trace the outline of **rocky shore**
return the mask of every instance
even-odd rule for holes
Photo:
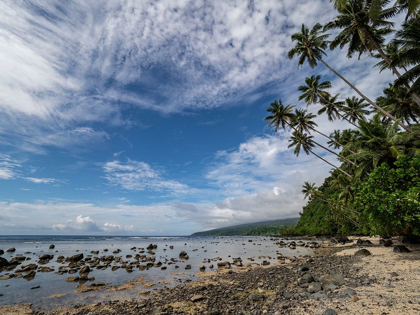
[[[336,239],[334,243],[327,247],[319,248],[315,256],[292,257],[283,257],[274,265],[254,267],[238,267],[231,269],[235,261],[219,265],[214,273],[198,273],[198,280],[185,283],[174,287],[161,289],[148,298],[83,305],[43,312],[31,310],[30,305],[0,308],[0,314],[47,314],[51,315],[66,314],[76,315],[113,314],[269,314],[322,314],[326,315],[343,314],[420,314],[420,247],[413,245],[407,246],[411,252],[405,252],[404,247],[375,240],[348,240]],[[145,294],[144,290],[138,294]]]

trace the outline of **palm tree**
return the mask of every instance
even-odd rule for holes
[[[269,121],[268,127],[274,124],[275,128],[276,133],[281,125],[284,130],[287,123],[288,127],[289,126],[294,117],[293,109],[296,105],[290,105],[283,106],[281,99],[276,100],[271,103],[269,108],[266,111],[271,113],[271,115],[265,117],[263,121]]]
[[[366,96],[339,73],[325,62],[322,58],[323,55],[328,55],[324,52],[328,45],[327,39],[330,35],[321,33],[322,25],[317,22],[311,31],[302,24],[301,31],[292,35],[292,41],[296,41],[296,45],[287,53],[290,60],[296,55],[299,55],[298,67],[302,66],[307,61],[312,68],[316,67],[318,61],[322,63],[331,71],[339,77],[358,93],[362,97],[380,112],[395,121],[397,119],[385,111]],[[411,133],[411,129],[400,122],[400,126]]]
[[[318,103],[323,100],[326,95],[329,93],[323,90],[331,87],[331,81],[326,81],[320,82],[321,76],[319,75],[315,76],[313,75],[310,77],[306,77],[305,80],[306,85],[298,86],[298,90],[303,93],[299,96],[298,100],[304,100],[307,105],[314,104]]]
[[[345,171],[329,162],[317,154],[312,151],[313,147],[315,146],[313,140],[313,136],[308,135],[297,131],[294,131],[292,134],[291,139],[288,141],[292,143],[288,146],[288,148],[295,147],[294,152],[295,156],[299,156],[300,151],[303,150],[308,156],[310,152],[311,153],[326,163],[348,176],[351,177],[351,175],[346,172]]]
[[[345,148],[344,147],[340,142],[341,140],[341,131],[339,130],[334,130],[334,132],[330,134],[330,138],[334,139],[326,143],[329,145],[329,146],[335,148],[333,149],[338,149],[341,147]]]
[[[379,165],[385,162],[389,165],[393,165],[399,155],[412,152],[416,154],[419,149],[410,149],[412,143],[416,144],[414,146],[418,148],[416,133],[407,133],[403,132],[398,133],[398,126],[397,122],[392,123],[388,121],[385,122],[381,121],[381,117],[377,113],[371,121],[359,121],[360,128],[358,129],[357,144],[359,148],[357,153],[348,156],[349,159],[354,159],[358,161],[358,167],[356,170],[356,177],[362,177],[368,175],[371,171]]]
[[[408,83],[412,83],[411,89],[416,92],[420,92],[420,19],[411,19],[403,24],[402,29],[396,33],[395,43],[401,47],[401,48],[396,59],[392,61],[392,65],[402,67],[406,67],[413,66],[409,70],[396,80],[395,85],[407,85]]]
[[[346,113],[344,117],[354,123],[354,122],[362,120],[365,120],[365,115],[368,115],[372,112],[366,108],[370,105],[366,103],[365,104],[364,100],[353,96],[352,98],[348,98],[345,100],[345,104],[343,107],[344,112]]]
[[[302,192],[304,195],[304,199],[309,198],[309,200],[310,200],[314,199],[317,193],[318,189],[315,185],[314,183],[304,182],[304,185],[301,187],[303,187]]]
[[[312,130],[323,136],[327,138],[331,141],[336,141],[314,128],[318,126],[313,119],[317,116],[309,112],[308,114],[306,110],[297,109],[291,125],[296,130],[301,134],[305,132],[310,133]],[[316,145],[344,160],[353,165],[355,165],[355,163],[346,158],[341,156],[333,151],[313,140],[311,141],[316,144]],[[337,144],[341,145],[340,143]]]
[[[321,103],[323,104],[323,108],[321,108],[318,112],[318,114],[321,114],[326,113],[328,118],[330,121],[334,121],[337,118],[341,118],[339,119],[345,120],[352,125],[357,128],[358,127],[354,122],[354,120],[349,119],[347,115],[340,114],[340,110],[344,110],[344,102],[340,101],[336,101],[340,94],[337,94],[333,96],[329,94],[328,94]]]
[[[330,48],[333,49],[340,45],[341,49],[348,44],[347,58],[351,58],[354,53],[358,52],[359,56],[365,52],[377,51],[390,67],[394,73],[399,79],[401,75],[395,66],[392,65],[390,59],[387,54],[383,51],[382,47],[385,41],[384,36],[388,35],[393,32],[392,26],[395,24],[386,20],[386,19],[395,15],[398,11],[397,7],[383,8],[390,1],[386,0],[378,0],[379,9],[379,13],[373,21],[369,15],[369,11],[372,5],[372,1],[362,0],[350,0],[339,12],[335,19],[324,26],[324,30],[338,29],[342,29],[341,31],[330,44]],[[420,98],[411,88],[408,84],[405,84],[407,89],[411,91],[416,102],[420,107]]]
[[[420,117],[420,107],[416,106],[412,98],[408,94],[404,88],[390,84],[389,83],[389,87],[383,90],[385,96],[381,96],[377,98],[377,103],[381,105],[385,109],[391,113],[396,117],[406,121],[409,125],[411,120],[418,124],[420,124],[416,117]]]

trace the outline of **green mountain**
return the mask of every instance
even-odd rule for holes
[[[279,235],[279,229],[282,227],[298,224],[299,218],[290,218],[286,219],[267,221],[259,222],[232,226],[194,233],[190,236],[226,236],[249,235]]]

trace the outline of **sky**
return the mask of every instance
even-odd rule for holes
[[[354,95],[348,87],[321,65],[312,70],[308,65],[297,69],[297,60],[288,60],[287,51],[294,46],[289,36],[299,30],[303,22],[308,27],[333,20],[335,12],[330,2],[324,0],[202,1],[172,0],[150,1],[118,0],[1,0],[0,9],[0,234],[28,234],[187,235],[197,231],[239,224],[296,217],[306,203],[301,192],[303,181],[309,181],[321,185],[331,168],[316,157],[302,154],[297,157],[287,148],[290,130],[274,132],[263,119],[271,102],[276,99],[305,108],[305,104],[299,101],[297,88],[308,75],[319,74],[333,83],[329,93],[339,93],[342,98]],[[376,60],[367,57],[347,59],[345,50],[328,51],[325,60],[370,97],[375,98],[392,78],[391,73],[371,69]],[[320,131],[329,134],[335,129],[350,128],[346,123],[339,121],[329,122],[325,116],[317,116]],[[332,163],[338,164],[334,156],[317,148],[316,152]],[[311,105],[307,110],[316,113],[321,105]],[[316,140],[326,144],[326,139],[314,134]]]

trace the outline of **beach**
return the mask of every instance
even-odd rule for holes
[[[360,241],[351,238],[349,242],[336,244],[330,241],[319,241],[321,247],[313,249],[313,253],[301,255],[284,255],[275,251],[276,257],[270,260],[265,259],[256,263],[239,263],[238,258],[231,257],[213,262],[214,268],[206,272],[194,271],[195,277],[185,277],[185,269],[170,274],[173,278],[181,275],[179,284],[170,284],[159,279],[154,279],[137,276],[118,285],[107,283],[96,286],[89,282],[79,286],[79,296],[86,294],[108,293],[110,299],[95,303],[90,303],[90,298],[71,306],[43,309],[28,303],[0,308],[1,314],[174,314],[387,314],[418,314],[420,310],[420,248],[416,245],[408,245],[409,253],[395,253],[394,248],[399,244],[399,240],[393,240],[394,245],[387,247],[379,244],[379,239],[364,239]],[[298,242],[297,250],[314,241],[302,241],[284,240],[284,246],[277,238],[270,241],[276,243],[277,248],[289,248]],[[120,296],[112,294],[128,290],[135,291],[136,295]],[[58,295],[49,298],[58,301],[65,296]],[[156,288],[160,281],[162,286]]]

